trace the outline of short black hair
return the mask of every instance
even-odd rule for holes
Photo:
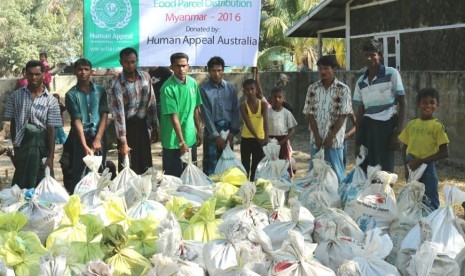
[[[281,94],[285,95],[285,92],[283,88],[284,87],[276,86],[272,88],[270,94],[271,95],[279,93],[283,93]]]
[[[424,88],[420,90],[417,95],[417,102],[418,104],[421,100],[421,99],[426,97],[429,96],[437,100],[436,101],[439,105],[439,93],[436,89],[432,88]]]
[[[257,81],[256,83],[256,80],[252,79],[248,79],[244,80],[242,84],[243,88],[245,88],[245,86],[252,85],[256,85]]]
[[[175,61],[179,59],[186,59],[188,63],[189,59],[189,58],[187,54],[180,52],[178,52],[173,54],[170,57],[170,63],[173,64],[174,64]]]
[[[39,54],[39,58],[41,56],[45,56],[43,57],[48,58],[48,56],[46,52],[40,52]]]
[[[30,68],[39,67],[41,68],[41,72],[44,73],[45,71],[45,67],[41,61],[37,60],[31,60],[26,63],[26,71]]]
[[[334,56],[330,55],[324,55],[326,56],[322,56],[317,62],[317,66],[321,66],[319,65],[326,66],[331,66],[329,67],[334,68],[338,66],[338,64]]]
[[[77,69],[78,66],[87,66],[91,68],[92,70],[92,64],[89,60],[82,58],[77,60],[76,60],[73,65],[74,69]]]
[[[224,71],[225,64],[224,59],[218,56],[215,56],[211,58],[210,59],[207,64],[208,70],[208,71],[216,65],[220,65]]]
[[[135,54],[136,58],[138,58],[138,54],[136,50],[135,49],[131,47],[129,47],[122,49],[120,52],[119,57],[120,55],[120,60],[125,56],[127,56],[131,54]]]
[[[383,44],[379,41],[375,39],[371,39],[369,40],[368,40],[363,44],[362,49],[363,52],[376,52],[380,54],[383,54]]]

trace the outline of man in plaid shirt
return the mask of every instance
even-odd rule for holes
[[[118,168],[120,172],[123,168],[124,157],[130,155],[130,166],[133,171],[138,174],[144,173],[148,168],[152,167],[151,142],[156,142],[158,139],[158,125],[156,101],[152,86],[151,79],[148,73],[137,69],[138,55],[135,49],[128,47],[120,51],[120,63],[123,67],[123,71],[113,84],[111,90],[108,95],[109,101],[109,105],[115,124],[119,150],[118,159]]]
[[[28,81],[28,86],[20,88],[12,93],[6,103],[3,116],[6,120],[10,120],[10,130],[13,142],[15,156],[14,161],[16,169],[13,178],[13,184],[17,184],[21,188],[31,188],[36,186],[45,176],[45,168],[49,167],[53,177],[53,163],[55,144],[55,127],[62,127],[62,121],[59,106],[56,98],[52,96],[43,84],[45,69],[44,65],[38,60],[31,60],[26,65],[26,77]],[[45,166],[42,163],[42,158],[46,158]]]

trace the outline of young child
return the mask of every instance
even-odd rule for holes
[[[55,144],[64,144],[67,138],[66,134],[63,127],[56,127],[55,130]],[[64,125],[64,118],[63,114],[66,109],[66,107],[61,101],[59,94],[55,93],[52,95],[57,99],[60,109],[61,116],[62,120],[62,124]]]
[[[244,123],[241,134],[241,145],[240,147],[242,163],[246,170],[250,180],[254,182],[256,168],[261,159],[265,156],[261,147],[266,144],[268,135],[267,134],[267,104],[257,98],[256,91],[256,81],[252,79],[246,79],[243,83],[243,92],[246,97],[246,101],[240,105],[240,110]],[[252,158],[252,163],[250,163],[250,158]]]
[[[28,85],[28,82],[26,76],[26,69],[27,68],[23,67],[22,72],[22,78],[18,79],[15,86],[15,90],[19,89],[20,88],[24,87]]]
[[[404,145],[405,164],[406,178],[408,178],[408,168],[415,170],[423,164],[427,164],[427,168],[419,181],[425,185],[425,196],[422,201],[433,210],[437,209],[439,205],[438,185],[438,181],[435,168],[435,162],[448,157],[448,145],[449,141],[443,124],[433,116],[434,112],[439,107],[439,92],[432,88],[425,88],[420,91],[417,96],[417,104],[420,114],[419,118],[414,119],[409,122],[398,138]]]
[[[279,158],[287,160],[290,162],[292,161],[292,151],[290,147],[290,139],[294,132],[294,128],[297,124],[296,120],[290,111],[283,107],[283,103],[285,102],[285,93],[282,87],[274,87],[271,91],[271,104],[272,108],[267,110],[268,133],[269,137],[277,139],[281,147],[280,151]],[[289,173],[291,177],[293,177],[295,168],[289,167]]]
[[[50,72],[49,71],[50,68],[47,59],[48,57],[46,52],[43,52],[39,54],[40,61],[42,62],[45,67],[45,73],[43,82],[49,92],[51,91],[50,84],[52,80],[52,77]]]

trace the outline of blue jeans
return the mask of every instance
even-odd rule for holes
[[[341,183],[345,178],[345,170],[343,162],[343,148],[331,148],[329,149],[325,149],[325,161],[331,164],[332,168],[335,172],[338,178],[338,182]],[[311,144],[310,151],[311,156],[312,160],[315,155],[318,151],[314,144]],[[311,160],[310,169],[313,168],[313,163]]]
[[[439,205],[438,182],[435,166],[435,162],[426,163],[427,167],[419,181],[425,185],[425,193],[422,201],[426,205],[433,211],[438,209]],[[405,162],[409,162],[413,159],[413,155],[407,155]]]
[[[348,140],[344,140],[343,147],[343,161],[344,171],[346,168],[347,162],[347,158],[348,144]]]

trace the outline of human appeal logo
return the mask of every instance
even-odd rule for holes
[[[91,4],[90,10],[93,22],[99,27],[106,30],[111,31],[125,27],[130,22],[132,15],[132,8],[130,0],[93,0]]]

